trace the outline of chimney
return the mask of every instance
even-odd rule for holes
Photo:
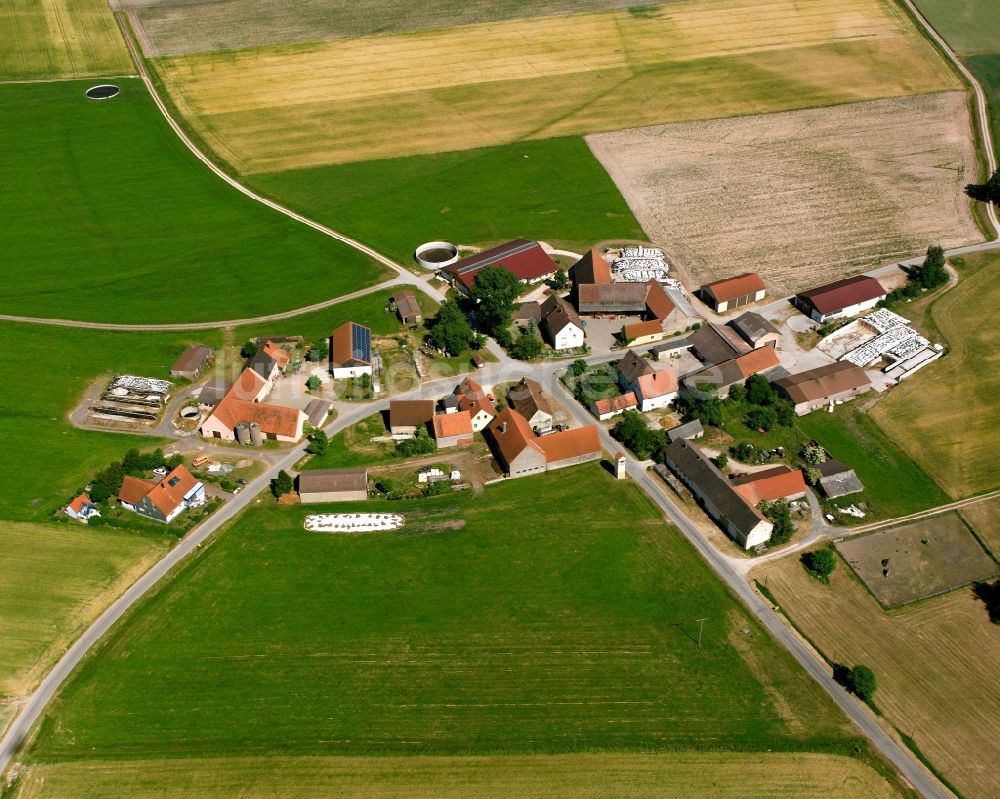
[[[506,432],[507,424],[506,420],[500,424],[500,433],[503,434]]]

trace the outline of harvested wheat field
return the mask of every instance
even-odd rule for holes
[[[963,507],[960,512],[962,517],[967,521],[994,556],[1000,558],[1000,497],[998,497]]]
[[[589,754],[552,756],[301,758],[231,758],[113,761],[40,764],[30,767],[12,796],[21,799],[93,796],[139,799],[179,799],[209,795],[277,799],[310,799],[318,795],[383,799],[458,799],[467,797],[532,799],[630,797],[741,799],[749,795],[803,799],[849,796],[853,799],[889,799],[900,795],[869,766],[848,757],[805,753],[698,753],[682,751],[665,755],[621,754]]]
[[[953,74],[890,0],[684,0],[640,13],[613,12],[544,17],[429,31],[161,58],[152,62],[175,104],[197,132],[232,167],[243,173],[276,171],[336,163],[457,150],[670,121],[711,118],[960,88]]]
[[[0,80],[132,74],[134,69],[120,32],[106,0],[8,0],[0,5]]]
[[[788,293],[872,268],[876,264],[915,255],[932,243],[953,246],[982,240],[962,188],[976,173],[976,159],[964,93],[950,92],[743,118],[657,126],[586,137],[593,151],[608,170],[651,240],[667,249],[697,284],[751,270],[761,271],[772,294]]]
[[[1000,692],[995,688],[1000,677],[1000,639],[984,605],[966,588],[891,612],[884,611],[841,561],[827,586],[808,576],[796,556],[769,564],[753,574],[760,583],[766,579],[770,591],[799,628],[828,658],[850,665],[861,663],[872,667],[878,679],[877,705],[900,732],[913,738],[922,752],[967,799],[1000,796],[1000,739],[994,734],[1000,721]]]

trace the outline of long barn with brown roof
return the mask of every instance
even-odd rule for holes
[[[721,313],[762,300],[766,294],[766,289],[761,276],[757,273],[745,273],[737,276],[722,279],[703,285],[699,292],[703,301],[717,312]]]

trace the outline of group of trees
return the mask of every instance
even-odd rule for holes
[[[417,429],[415,437],[410,439],[406,439],[398,442],[396,446],[396,453],[402,457],[408,457],[433,453],[438,448],[434,439],[433,439],[425,426],[421,425]]]
[[[120,462],[114,462],[96,474],[91,482],[90,497],[95,503],[104,501],[117,495],[121,488],[124,476],[144,477],[146,473],[154,469],[163,467],[170,470],[183,463],[183,456],[177,453],[166,458],[161,448],[148,452],[142,453],[137,449],[130,449]]]
[[[676,398],[674,406],[680,411],[685,422],[697,419],[701,421],[703,425],[721,426],[723,418],[722,400],[718,397],[716,385],[709,383],[699,383],[695,386],[698,392]]]
[[[507,350],[511,356],[520,360],[530,360],[539,357],[542,351],[543,347],[542,341],[538,332],[537,327],[534,323],[530,323],[527,329],[521,332],[518,337],[507,346]]]
[[[309,436],[309,443],[306,449],[308,453],[316,455],[324,455],[328,449],[329,441],[328,437],[322,429],[315,429]]]
[[[762,501],[757,507],[765,517],[774,525],[769,544],[776,545],[787,543],[795,532],[795,525],[791,515],[790,505],[787,500],[778,500],[774,501]]]
[[[948,282],[949,277],[945,264],[944,249],[939,246],[932,246],[928,248],[926,258],[921,265],[911,268],[908,273],[907,282],[901,287],[889,292],[883,304],[889,304],[903,300],[916,298],[925,290],[930,290],[938,287]]]
[[[816,550],[804,553],[801,557],[801,561],[808,572],[815,577],[823,582],[828,582],[830,574],[835,570],[836,564],[836,553],[832,545]]]
[[[650,429],[644,416],[636,411],[628,410],[623,412],[619,420],[610,431],[613,438],[620,442],[634,453],[640,460],[650,458],[661,464],[665,461],[665,453],[669,442],[665,430],[654,430]]]
[[[761,373],[749,376],[744,386],[734,385],[730,391],[730,398],[736,402],[745,402],[752,406],[747,412],[744,419],[746,426],[753,430],[769,431],[778,426],[791,427],[795,419],[794,406],[788,401],[780,398],[771,383]]]
[[[464,352],[474,341],[474,333],[465,314],[455,300],[446,300],[441,306],[435,316],[426,321],[426,325],[428,341],[434,346],[453,356]]]

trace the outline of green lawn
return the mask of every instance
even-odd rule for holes
[[[195,321],[242,318],[299,307],[376,283],[383,269],[361,254],[238,193],[200,164],[167,126],[139,80],[121,79],[121,95],[104,103],[84,99],[87,82],[73,81],[25,85],[0,85],[0,171],[5,189],[0,195],[0,244],[5,279],[0,290],[0,311],[11,314],[136,323]]]
[[[596,464],[488,487],[484,496],[337,506],[338,511],[385,509],[406,514],[406,526],[398,533],[351,536],[306,533],[301,518],[319,508],[256,506],[181,569],[173,580],[139,606],[80,668],[44,721],[32,757],[45,759],[260,754],[428,754],[668,749],[846,749],[849,731],[833,704],[731,597],[693,551],[635,487],[617,482]],[[706,618],[703,646],[697,646],[698,618]],[[601,496],[600,505],[579,503],[580,496]],[[530,524],[512,521],[530,509]]]
[[[581,138],[569,137],[457,152],[350,164],[252,176],[247,179],[261,191],[321,221],[353,235],[400,262],[411,262],[414,249],[425,241],[442,239],[459,244],[478,244],[523,237],[582,248],[602,239],[646,237],[608,175]]]
[[[992,52],[997,50],[1000,39],[1000,5],[994,0],[915,0],[915,4],[938,32],[956,52],[965,54],[977,52]]]
[[[994,147],[1000,149],[1000,54],[970,56],[962,60],[982,85],[987,96],[991,132],[994,142]],[[995,47],[1000,47],[1000,39],[995,43]]]
[[[820,410],[799,418],[798,424],[808,437],[816,439],[836,458],[853,468],[866,489],[863,493],[851,496],[850,501],[865,501],[870,503],[872,515],[876,518],[897,518],[952,501],[942,489],[892,441],[884,434],[869,416],[858,411],[854,403],[838,406],[833,414]]]
[[[371,465],[392,462],[395,458],[395,447],[393,443],[371,442],[372,437],[388,435],[381,413],[375,413],[330,438],[327,451],[323,455],[311,457],[305,464],[305,469],[342,468]]]

